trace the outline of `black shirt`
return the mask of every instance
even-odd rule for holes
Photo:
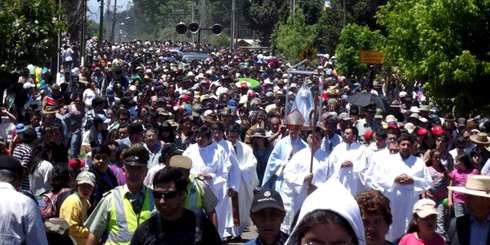
[[[214,226],[202,211],[193,211],[185,209],[182,215],[182,217],[174,221],[170,221],[162,219],[159,213],[155,213],[147,220],[140,225],[135,232],[131,241],[131,245],[171,244],[174,245],[190,245],[199,244],[208,245],[221,244],[221,240]]]

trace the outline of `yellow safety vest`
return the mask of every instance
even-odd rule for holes
[[[151,214],[154,208],[153,194],[145,187],[145,196],[142,209],[139,214],[135,213],[130,202],[127,198],[124,198],[125,191],[122,185],[112,190],[113,199],[112,210],[110,213],[110,219],[108,223],[108,238],[105,244],[109,245],[114,244],[120,245],[129,244],[136,229],[139,225],[151,217]]]
[[[195,208],[199,209],[203,208],[202,203],[203,192],[201,186],[198,182],[197,177],[195,177],[191,175],[189,178],[190,181],[187,187],[185,202],[185,208],[189,209],[193,209]]]

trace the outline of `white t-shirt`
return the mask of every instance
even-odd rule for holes
[[[32,172],[29,176],[30,189],[31,191],[34,195],[39,195],[46,191],[50,189],[49,182],[49,180],[51,176],[54,169],[53,165],[50,162],[43,160],[37,166],[33,173]]]
[[[83,93],[83,101],[85,105],[86,106],[90,108],[91,108],[92,104],[92,100],[96,97],[96,93],[91,89],[87,88],[89,89],[85,89],[85,91]]]

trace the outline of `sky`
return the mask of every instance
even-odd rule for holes
[[[89,19],[93,20],[97,22],[98,22],[99,18],[99,9],[100,3],[96,0],[88,0],[88,5],[89,11],[88,15]],[[119,11],[124,10],[127,8],[129,0],[117,0],[118,9]],[[107,2],[108,0],[104,0],[104,9],[106,5],[107,7]],[[110,0],[111,1],[111,5],[113,6],[114,0]]]

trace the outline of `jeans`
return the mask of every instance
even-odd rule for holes
[[[436,232],[439,234],[444,237],[446,236],[449,225],[449,212],[448,208],[446,208],[441,200],[436,204],[437,216],[437,225]]]
[[[70,157],[73,159],[78,157],[80,153],[82,136],[82,131],[80,130],[76,130],[78,131],[73,132],[70,139]]]
[[[465,214],[465,208],[464,203],[455,203],[453,204],[454,214],[456,218],[466,215]]]

